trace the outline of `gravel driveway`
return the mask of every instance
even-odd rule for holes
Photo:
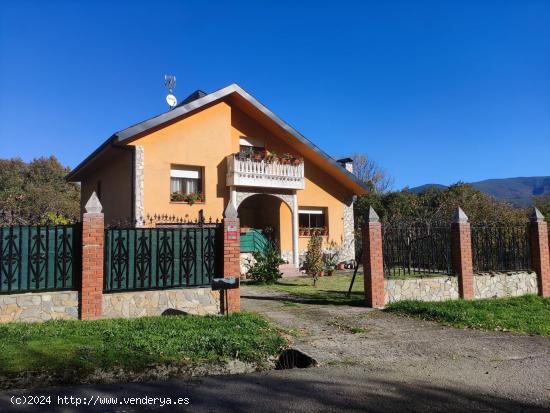
[[[242,310],[258,312],[288,332],[295,345],[316,359],[321,365],[338,367],[347,366],[356,366],[369,372],[365,377],[407,383],[419,381],[466,394],[470,393],[541,406],[550,407],[550,342],[548,338],[501,332],[491,332],[445,327],[435,323],[404,317],[362,307],[319,305],[298,297],[260,287],[246,286],[242,288]]]

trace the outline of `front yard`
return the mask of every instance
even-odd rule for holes
[[[357,274],[352,291],[351,295],[348,299],[347,292],[353,275],[349,273],[339,274],[337,273],[331,277],[325,276],[318,279],[316,288],[311,277],[304,277],[282,278],[275,283],[266,287],[291,294],[318,302],[320,304],[332,304],[363,305],[363,276],[361,272]]]
[[[22,323],[0,324],[0,376],[12,377],[30,371],[65,376],[69,373],[75,376],[88,374],[96,370],[122,369],[126,371],[138,372],[146,369],[151,365],[166,365],[172,363],[214,363],[233,359],[260,364],[278,353],[286,343],[276,330],[261,317],[250,313],[240,313],[228,317],[216,316],[169,316],[89,321],[52,321],[34,324]]]
[[[396,314],[413,316],[427,320],[437,321],[442,323],[460,328],[466,327],[489,330],[513,331],[523,333],[550,336],[550,298],[543,298],[533,295],[519,297],[492,299],[470,300],[453,300],[440,302],[404,301],[389,304],[385,310]],[[275,284],[264,286],[269,289],[287,293],[316,304],[364,306],[363,287],[363,275],[358,272],[350,298],[346,296],[351,281],[352,275],[348,273],[319,278],[315,288],[312,279],[308,277],[285,278],[278,280]]]
[[[440,302],[402,301],[388,305],[387,311],[403,315],[410,315],[427,320],[431,320],[461,328],[468,327],[478,329],[512,331],[546,336],[550,336],[550,298],[544,298],[533,295],[520,296],[522,297],[475,300],[455,300]]]

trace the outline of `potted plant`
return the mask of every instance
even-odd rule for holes
[[[292,164],[296,166],[300,165],[302,163],[302,159],[298,157],[293,157],[292,160]]]
[[[325,254],[324,257],[325,271],[327,272],[327,276],[332,276],[335,269],[336,269],[337,259],[337,254],[329,252],[329,253]]]
[[[263,153],[259,151],[252,151],[252,157],[254,161],[261,161],[263,158]]]
[[[292,160],[293,156],[292,155],[288,153],[284,153],[281,158],[281,163],[284,164],[290,164]]]
[[[280,156],[276,153],[267,151],[269,152],[266,152],[266,156],[265,158],[266,162],[272,163],[276,163],[278,161],[279,157]]]

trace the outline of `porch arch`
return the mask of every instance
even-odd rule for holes
[[[288,206],[291,212],[292,222],[291,221],[292,235],[292,258],[293,264],[297,269],[299,266],[298,241],[298,212],[297,195],[296,190],[290,191],[279,191],[263,190],[259,188],[240,190],[235,187],[230,187],[230,198],[226,212],[226,217],[229,210],[232,215],[238,216],[238,208],[245,200],[255,195],[268,195],[279,199]]]

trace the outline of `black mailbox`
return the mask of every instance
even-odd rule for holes
[[[227,278],[216,278],[212,279],[212,290],[226,290],[239,288],[240,282],[240,281],[239,277],[229,277]]]

